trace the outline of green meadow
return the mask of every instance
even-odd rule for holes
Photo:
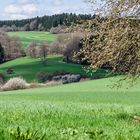
[[[140,116],[140,79],[137,80],[131,88],[129,81],[125,80],[119,83],[123,76],[104,77],[108,72],[104,70],[99,70],[92,73],[87,73],[81,65],[63,62],[63,56],[54,55],[47,57],[46,65],[44,65],[40,59],[34,59],[26,57],[20,58],[6,62],[0,65],[0,73],[2,73],[6,76],[6,80],[12,77],[23,77],[28,82],[37,82],[38,80],[36,76],[38,72],[43,72],[50,74],[63,71],[88,77],[95,80],[84,81],[77,83],[48,87],[36,88],[21,90],[2,92],[0,92],[0,140],[140,140],[140,120],[135,120],[133,116]],[[19,36],[22,42],[23,46],[27,46],[34,40],[42,42],[53,42],[57,37],[47,32],[13,32],[8,34],[12,36]],[[8,74],[6,70],[12,68],[14,72],[13,74]],[[100,77],[103,78],[97,80],[95,79]],[[122,86],[120,87],[116,86],[116,84]]]
[[[22,58],[20,58],[7,62],[3,64],[1,64],[0,69],[0,73],[2,73],[8,78],[6,79],[13,77],[22,77],[29,82],[37,82],[37,78],[36,76],[38,72],[44,72],[48,74],[51,74],[55,72],[63,72],[61,71],[69,72],[75,74],[80,74],[87,77],[91,77],[90,73],[88,73],[84,70],[83,66],[75,64],[69,63],[68,64],[64,62],[63,63],[63,58],[64,57],[55,55],[53,56],[48,56],[46,63],[46,65],[44,65],[40,59],[35,59],[26,57]],[[101,75],[103,76],[107,74],[107,72],[103,70],[98,70],[97,72],[93,73],[93,77],[101,76]],[[7,74],[7,72],[6,72],[8,68],[12,68],[14,72],[13,74]]]
[[[64,85],[52,87],[38,88],[23,90],[4,92],[0,92],[0,139],[3,140],[11,139],[15,140],[16,139],[21,140],[24,136],[24,139],[30,138],[32,140],[36,139],[55,140],[94,140],[140,140],[140,124],[133,120],[133,116],[140,115],[140,86],[139,82],[134,86],[127,89],[125,85],[120,89],[108,87],[117,81],[120,77],[112,77],[98,80],[88,81],[79,83]]]
[[[42,32],[32,31],[30,32],[8,32],[8,35],[13,36],[19,37],[23,46],[26,47],[33,41],[40,42],[49,42],[49,43],[53,42],[56,38],[56,36],[55,35],[48,32]]]

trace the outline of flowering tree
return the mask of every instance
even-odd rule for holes
[[[99,16],[98,16],[93,20],[90,22],[89,31],[88,35],[84,42],[83,48],[80,52],[84,53],[85,57],[84,59],[88,59],[91,64],[90,67],[96,69],[97,69],[101,68],[104,64],[108,63],[112,68],[112,70],[118,72],[126,74],[136,75],[140,75],[140,0],[102,0],[103,7],[97,11]],[[89,0],[90,3],[94,5],[98,1]]]

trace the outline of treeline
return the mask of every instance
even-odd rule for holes
[[[71,62],[73,63],[88,64],[82,61],[83,55],[81,55],[81,54],[75,57],[74,55],[79,52],[82,47],[81,41],[85,34],[80,32],[70,33],[59,34],[54,42],[50,43],[46,42],[42,42],[34,41],[30,43],[27,47],[27,48],[22,47],[22,45],[19,37],[12,36],[8,36],[5,32],[0,32],[0,64],[5,62],[11,60],[18,58],[27,56],[33,58],[40,58],[44,65],[46,61],[46,57],[48,54],[52,55],[56,55],[56,54],[65,56],[64,57],[64,61],[68,62],[67,63]]]
[[[49,16],[37,17],[29,19],[18,20],[14,20],[0,21],[0,29],[4,31],[49,31],[52,27],[56,27],[60,25],[60,26],[64,25],[65,26],[69,26],[73,23],[77,23],[75,22],[82,20],[87,20],[94,19],[95,17],[95,15],[93,16],[89,14],[89,15],[78,14],[80,15],[64,13],[62,13],[64,14],[60,14]]]

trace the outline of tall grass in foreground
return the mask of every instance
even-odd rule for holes
[[[140,138],[139,129],[140,131],[140,122],[134,120],[134,116],[140,116],[140,100],[140,89],[139,83],[133,87],[128,90],[124,87],[120,89],[112,89],[106,85],[110,84],[118,78],[107,78],[105,79],[85,82],[60,86],[44,88],[39,88],[24,90],[5,92],[0,93],[0,140],[3,136],[6,140],[8,139],[12,139],[11,132],[15,136],[19,130],[22,135],[24,135],[29,131],[32,135],[36,134],[35,136],[39,139],[43,137],[45,140],[48,139],[50,140],[53,139],[61,140],[70,139],[78,140],[76,139],[85,140],[95,139],[98,140],[139,140]]]

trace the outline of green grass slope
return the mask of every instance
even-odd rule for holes
[[[2,74],[6,75],[7,79],[11,77],[22,77],[28,81],[28,82],[37,81],[37,77],[36,76],[38,72],[44,72],[49,74],[54,72],[59,71],[59,72],[64,71],[76,74],[80,74],[82,75],[89,76],[84,70],[82,66],[80,65],[70,63],[68,64],[64,62],[63,61],[63,57],[61,56],[57,56],[57,55],[55,56],[49,56],[47,59],[46,65],[44,66],[40,59],[34,59],[25,57],[23,58],[19,58],[5,63],[0,65],[0,73],[4,73]],[[101,75],[107,74],[106,73],[106,72],[102,70],[100,70],[93,74],[96,76]],[[7,74],[6,71],[9,68],[13,68],[14,72],[14,74]]]
[[[91,81],[72,84],[53,87],[38,88],[32,89],[15,91],[3,92],[0,93],[0,139],[5,138],[6,140],[11,138],[13,135],[13,138],[18,137],[25,136],[28,129],[29,129],[31,134],[37,133],[35,137],[40,137],[46,134],[44,139],[55,140],[67,140],[71,139],[78,140],[88,140],[92,139],[101,140],[140,140],[140,132],[139,134],[140,127],[139,123],[135,123],[131,117],[135,115],[140,115],[140,83],[138,82],[135,86],[128,89],[124,87],[119,89],[111,88],[107,85],[111,85],[114,82],[118,80],[118,77],[115,78],[109,78],[98,80]],[[22,132],[19,136],[19,131]],[[20,130],[18,128],[19,126]]]
[[[23,46],[25,47],[29,45],[32,41],[43,42],[53,42],[56,38],[56,36],[48,32],[42,32],[32,31],[30,32],[8,32],[8,35],[12,36],[16,36],[20,38],[21,41]]]

